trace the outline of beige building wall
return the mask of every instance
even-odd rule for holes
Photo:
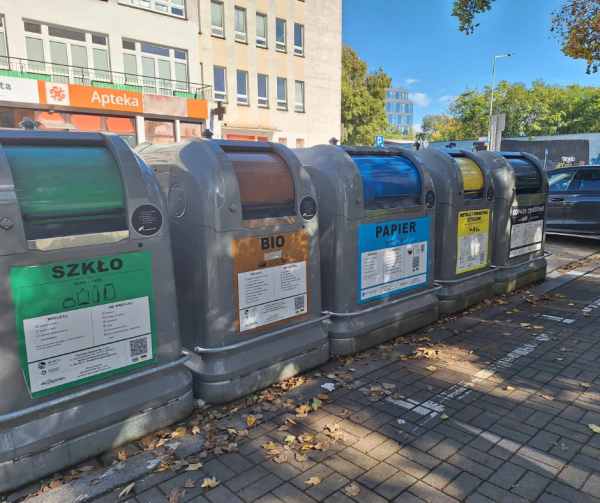
[[[267,138],[272,141],[285,141],[289,147],[308,146],[327,142],[331,137],[339,137],[341,116],[341,0],[224,0],[224,38],[211,36],[211,0],[185,0],[185,19],[125,4],[123,0],[0,0],[0,15],[4,15],[9,57],[27,59],[24,20],[108,35],[110,67],[115,72],[124,72],[122,39],[188,51],[188,81],[214,86],[214,65],[225,67],[227,71],[227,111],[222,122],[214,118],[206,124],[214,131],[216,138],[225,138],[229,134]],[[246,8],[247,43],[235,41],[234,6]],[[236,70],[248,71],[249,105],[237,105]],[[256,46],[256,11],[267,14],[267,49]],[[258,107],[257,73],[268,75],[268,90],[269,108]],[[276,21],[278,17],[287,21],[286,53],[276,51]],[[288,110],[277,110],[277,77],[287,78]],[[294,23],[304,25],[304,56],[294,55]],[[295,81],[304,81],[304,112],[294,111]],[[210,103],[209,109],[217,105]]]
[[[331,137],[339,137],[341,118],[341,19],[342,0],[223,0],[224,39],[211,35],[211,0],[200,0],[200,17],[201,23],[200,46],[204,72],[204,83],[214,86],[214,66],[226,67],[227,92],[226,113],[220,123],[215,116],[211,124],[216,138],[225,138],[229,135],[265,137],[272,141],[283,141],[291,148],[327,143]],[[247,43],[235,41],[235,6],[246,8]],[[247,71],[249,84],[249,105],[237,104],[237,70]],[[267,14],[267,48],[257,47],[256,42],[256,12]],[[276,18],[286,19],[287,32],[285,53],[275,50]],[[277,110],[277,77],[287,78],[288,110]],[[258,74],[268,75],[268,108],[258,107]],[[296,23],[304,26],[304,56],[294,55],[294,27]],[[295,81],[304,82],[304,112],[295,112]]]

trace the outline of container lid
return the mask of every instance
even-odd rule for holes
[[[365,210],[370,210],[399,207],[420,204],[422,185],[420,174],[417,168],[409,159],[399,156],[384,156],[358,155],[352,157],[360,173],[363,183]]]
[[[513,168],[516,178],[516,189],[517,193],[529,193],[539,191],[542,187],[542,175],[539,168],[534,162],[520,154],[501,153]]]
[[[463,183],[463,189],[465,194],[478,194],[482,192],[484,187],[484,178],[480,167],[472,160],[465,157],[453,157],[458,165],[462,175]]]
[[[25,227],[27,239],[34,239],[100,232],[105,232],[126,229],[124,189],[119,166],[110,150],[105,147],[7,145],[3,146],[14,180],[15,189]]]
[[[244,220],[249,220],[294,215],[295,189],[293,178],[290,170],[284,159],[275,153],[251,151],[226,151],[227,156],[232,164],[238,180]]]

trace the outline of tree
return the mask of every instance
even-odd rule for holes
[[[565,55],[575,59],[584,59],[587,63],[586,73],[596,73],[600,65],[600,0],[567,0],[563,6],[556,11],[552,12],[552,34],[561,41],[562,51]],[[479,14],[491,10],[494,0],[455,0],[452,13],[460,21],[459,30],[464,32],[469,36],[480,23],[475,23],[475,17]]]
[[[342,122],[347,130],[342,139],[342,143],[352,145],[375,145],[375,135],[385,134],[388,130],[387,114],[385,109],[386,103],[386,89],[391,86],[391,78],[381,69],[368,73],[367,63],[361,60],[355,51],[346,47],[342,50]]]
[[[596,132],[600,129],[600,88],[589,86],[571,85],[567,86],[551,85],[540,79],[535,81],[529,86],[519,83],[500,82],[494,92],[494,113],[507,115],[503,137],[532,136]],[[430,141],[444,141],[474,139],[487,134],[491,88],[487,85],[484,89],[476,88],[466,90],[451,101],[445,114],[425,116],[422,128]]]

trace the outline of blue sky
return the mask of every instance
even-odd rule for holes
[[[467,87],[491,85],[493,56],[514,52],[516,56],[497,60],[496,79],[530,84],[535,79],[542,78],[550,83],[565,85],[573,83],[600,86],[600,74],[585,75],[586,64],[582,61],[576,61],[563,55],[558,40],[550,38],[551,12],[563,4],[565,0],[496,0],[492,10],[478,17],[481,24],[471,36],[458,31],[458,20],[451,16],[452,0],[343,0],[343,42],[349,44],[372,69],[383,67],[393,80],[393,85],[408,88],[415,102],[414,123],[419,125],[425,115],[443,112],[448,98],[460,94]]]

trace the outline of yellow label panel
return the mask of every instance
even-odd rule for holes
[[[307,231],[296,232],[237,239],[232,240],[232,250],[235,280],[235,289],[237,324],[237,330],[239,334],[267,328],[300,317],[305,317],[310,314],[309,276],[309,240]]]
[[[484,181],[482,172],[478,165],[473,161],[465,157],[455,157],[454,159],[457,163],[461,171],[463,180],[463,188],[466,193],[471,192],[475,192],[483,190],[484,185]]]
[[[489,228],[490,214],[490,209],[460,211],[458,217],[457,250],[456,275],[485,267],[488,259]]]

